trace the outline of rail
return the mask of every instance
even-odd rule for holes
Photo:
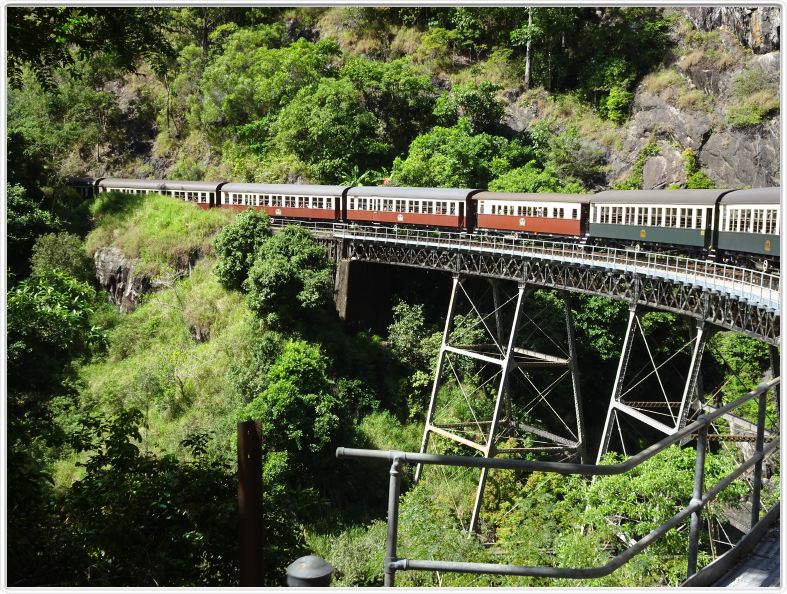
[[[520,236],[426,230],[377,225],[360,225],[341,223],[297,221],[298,225],[323,233],[329,233],[334,239],[359,240],[419,247],[478,251],[500,255],[556,261],[579,266],[588,266],[665,279],[677,283],[699,286],[708,291],[728,294],[779,314],[780,310],[780,279],[779,275],[707,260],[694,259],[683,256],[600,246],[571,242],[524,238]],[[284,226],[295,221],[274,220],[275,226]]]
[[[701,512],[704,507],[747,470],[753,466],[753,479],[751,527],[759,520],[763,460],[779,446],[778,436],[765,445],[764,436],[767,392],[781,382],[778,377],[761,384],[744,396],[706,415],[623,462],[610,465],[601,465],[487,458],[345,448],[337,448],[336,458],[387,460],[391,462],[389,487],[388,522],[384,568],[384,586],[394,586],[396,571],[422,570],[578,579],[597,578],[610,574],[690,516],[689,541],[687,555],[687,573],[690,578],[696,571]],[[697,450],[692,498],[688,505],[603,566],[588,568],[567,568],[401,559],[397,557],[397,541],[402,464],[424,464],[537,471],[591,476],[620,474],[631,470],[670,446],[693,434],[697,432]],[[705,455],[708,439],[708,428],[711,422],[748,402],[758,397],[758,421],[754,454],[707,491],[703,489],[705,474]]]

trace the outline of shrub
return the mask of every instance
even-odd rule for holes
[[[331,291],[331,265],[322,246],[316,243],[308,231],[298,226],[287,226],[279,233],[266,241],[258,248],[256,257],[243,286],[248,292],[247,303],[255,314],[273,324],[291,325],[302,319],[304,313],[315,310],[329,302]]]
[[[39,277],[43,276],[52,271],[59,270],[80,281],[89,282],[93,281],[95,277],[94,265],[92,259],[86,254],[84,243],[78,236],[68,233],[51,233],[38,237],[34,245],[31,260],[32,274]]]
[[[728,123],[734,127],[745,127],[759,124],[779,110],[780,104],[778,92],[778,82],[771,75],[761,68],[751,68],[743,71],[734,76],[732,81],[734,94],[738,103],[729,107],[726,114]]]
[[[249,208],[241,213],[233,222],[225,227],[217,236],[215,240],[215,247],[217,259],[215,271],[219,280],[224,287],[231,290],[240,290],[254,261],[255,255],[257,250],[271,234],[269,218],[267,214]]]
[[[469,120],[472,133],[492,130],[499,125],[505,113],[505,104],[496,95],[501,88],[499,85],[484,81],[478,84],[470,83],[456,85],[449,93],[445,93],[439,98],[435,107],[434,113],[444,125],[454,125],[462,115]]]
[[[616,123],[620,124],[628,117],[630,106],[634,96],[632,93],[619,86],[615,86],[610,91],[606,98],[602,101],[601,111],[607,118]]]

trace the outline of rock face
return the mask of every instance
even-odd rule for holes
[[[780,185],[779,123],[777,118],[767,124],[753,129],[733,130],[724,130],[713,133],[703,147],[699,157],[703,169],[719,187],[737,187],[742,186],[763,187]]]
[[[117,305],[121,313],[127,313],[136,307],[139,296],[152,290],[151,280],[144,276],[135,277],[134,272],[135,260],[126,258],[119,249],[112,247],[98,248],[94,256],[96,271],[96,276],[99,282],[109,293],[111,302]]]
[[[643,189],[662,189],[674,184],[684,185],[686,181],[686,176],[684,162],[680,152],[666,142],[659,143],[660,153],[646,161],[643,168],[642,177],[643,181],[642,186]]]
[[[779,49],[780,7],[740,7],[728,6],[726,7],[693,7],[684,9],[685,13],[692,21],[697,28],[706,31],[724,28],[735,34],[742,44],[756,53],[768,53]]]

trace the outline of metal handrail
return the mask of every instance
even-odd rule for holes
[[[523,238],[511,235],[502,236],[477,233],[455,232],[329,222],[273,220],[274,227],[295,224],[320,232],[327,232],[337,239],[362,239],[387,243],[412,244],[422,247],[449,247],[522,257],[534,257],[580,264],[598,265],[631,273],[655,275],[686,284],[704,285],[708,290],[736,295],[742,299],[756,301],[779,312],[780,276],[731,265],[680,256],[544,239]]]
[[[753,466],[754,487],[752,497],[751,526],[755,525],[759,516],[763,460],[779,446],[779,439],[774,439],[764,445],[765,398],[768,391],[781,383],[779,377],[761,384],[744,396],[706,415],[623,462],[610,465],[598,465],[456,456],[346,448],[337,448],[336,458],[391,460],[385,566],[385,586],[393,586],[396,571],[411,570],[426,570],[577,579],[602,577],[617,569],[691,515],[687,573],[689,577],[696,572],[696,568],[701,510],[744,472]],[[694,432],[698,433],[693,495],[689,504],[655,529],[601,567],[587,568],[563,568],[421,560],[397,559],[396,544],[398,528],[398,502],[401,485],[401,465],[405,463],[536,471],[586,475],[615,475],[631,470],[670,446],[679,442]],[[707,430],[711,422],[755,398],[759,396],[758,425],[754,455],[742,463],[726,477],[703,494]]]

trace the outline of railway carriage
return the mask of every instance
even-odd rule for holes
[[[303,219],[337,220],[341,209],[341,199],[346,187],[342,186],[312,185],[267,184],[228,183],[221,187],[219,206],[226,208],[241,210],[251,207],[264,211],[272,217],[287,217]]]
[[[442,227],[460,229],[465,227],[470,204],[469,199],[478,189],[433,188],[357,186],[346,190],[344,220],[350,221]]]
[[[740,252],[757,255],[749,260],[759,267],[770,267],[778,262],[780,246],[779,236],[780,232],[780,188],[756,188],[758,189],[737,190],[724,195],[719,202],[718,250],[725,253],[725,259],[738,260],[731,252]]]
[[[507,193],[482,191],[473,196],[472,200],[475,204],[476,228],[485,229],[515,231],[532,234],[571,236],[581,236],[585,234],[585,223],[589,211],[590,195],[565,194]]]
[[[170,180],[136,180],[113,178],[105,178],[98,182],[99,192],[117,191],[128,194],[143,194],[158,193],[166,196],[170,196],[188,202],[195,203],[198,207],[206,209],[216,205],[218,192],[221,187],[225,182],[205,182]]]
[[[623,244],[660,244],[664,246],[686,248],[693,252],[712,249],[713,245],[713,231],[715,227],[717,200],[731,190],[696,189],[692,190],[639,190],[603,191],[592,197],[589,221],[589,236],[594,239],[616,240]]]

